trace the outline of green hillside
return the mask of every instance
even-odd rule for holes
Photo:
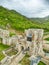
[[[1,5],[0,8],[0,28],[6,28],[4,29],[8,28],[12,28],[20,31],[24,31],[25,29],[32,28],[42,28],[46,31],[49,31],[49,22],[45,22],[42,24],[43,23],[38,23],[29,19],[26,17],[13,10],[9,10],[5,8],[4,9]]]

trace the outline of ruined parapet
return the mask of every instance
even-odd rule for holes
[[[11,45],[11,38],[9,36],[8,38],[4,38],[2,39],[2,43],[6,45]]]
[[[0,29],[0,38],[9,37],[9,31],[2,29]]]
[[[14,46],[15,45],[16,47],[17,40],[17,36],[11,36],[13,37],[4,38],[2,39],[2,43],[6,45],[10,45],[8,46],[12,45]]]

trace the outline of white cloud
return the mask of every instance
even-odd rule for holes
[[[49,15],[49,5],[46,5],[45,1],[43,0],[0,0],[0,5],[1,5],[10,9],[14,9],[15,10],[28,17],[43,17]]]

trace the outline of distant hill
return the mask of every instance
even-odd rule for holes
[[[26,29],[31,28],[40,28],[46,30],[44,31],[49,31],[49,19],[45,21],[44,19],[40,20],[42,19],[34,19],[36,18],[30,19],[28,18],[13,10],[9,10],[1,6],[0,7],[0,28],[5,28],[6,30],[7,26],[9,29],[10,27],[16,30],[23,31]],[[43,23],[38,23],[41,22]],[[48,18],[49,18],[49,17],[48,16]],[[46,18],[45,17],[45,19],[46,19]],[[37,22],[36,23],[36,21],[37,21]]]
[[[42,18],[30,18],[31,21],[34,21],[38,23],[44,23],[49,22],[49,16]]]

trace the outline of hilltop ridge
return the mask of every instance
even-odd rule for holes
[[[43,23],[35,22],[35,19],[34,21],[35,17],[33,20],[31,20],[28,18],[13,10],[10,10],[1,6],[0,7],[0,26],[1,28],[5,28],[6,30],[6,26],[7,27],[11,28],[10,27],[16,30],[23,31],[26,29],[31,28],[39,28],[43,29],[47,31],[49,31],[49,19],[48,21]]]

